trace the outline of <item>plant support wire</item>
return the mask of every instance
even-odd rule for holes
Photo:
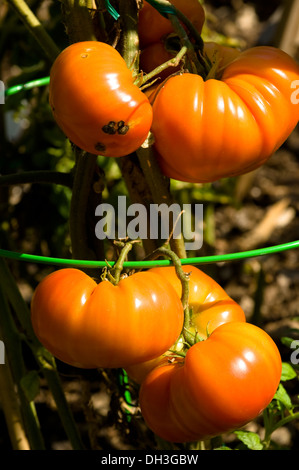
[[[197,257],[185,258],[181,259],[181,264],[184,265],[189,264],[193,265],[219,263],[244,259],[268,255],[281,252],[299,247],[299,240],[283,244],[252,250],[241,252],[218,255]],[[0,256],[7,258],[26,262],[48,264],[61,266],[67,266],[93,268],[97,267],[102,268],[106,267],[108,263],[107,261],[67,259],[20,253],[12,251],[0,249]],[[123,266],[127,268],[147,268],[168,266],[173,263],[169,260],[165,259],[161,260],[125,261]],[[115,262],[109,260],[109,265],[113,266]]]

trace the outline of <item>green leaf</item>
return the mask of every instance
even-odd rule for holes
[[[245,444],[248,449],[253,450],[262,450],[263,448],[260,438],[256,433],[249,431],[236,431],[234,432],[242,443]]]
[[[288,363],[284,362],[282,364],[282,368],[281,381],[285,381],[290,380],[298,376],[297,375],[297,374],[293,367]]]
[[[28,401],[33,401],[39,392],[40,386],[39,376],[37,371],[30,371],[23,377],[22,378],[20,382],[22,388],[26,396]]]
[[[287,337],[286,336],[281,338],[281,343],[286,346],[289,347],[290,347],[290,346],[294,340],[293,338]]]
[[[279,384],[278,390],[277,391],[274,397],[274,399],[278,400],[283,406],[289,410],[293,408],[293,406],[291,400],[291,399],[282,384]]]

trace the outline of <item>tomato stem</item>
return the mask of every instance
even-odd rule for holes
[[[42,48],[45,54],[52,63],[56,58],[60,52],[58,47],[38,19],[24,0],[8,0],[8,2],[18,15]]]
[[[206,62],[203,57],[204,43],[202,38],[200,34],[189,19],[178,9],[172,5],[169,1],[165,0],[156,0],[157,7],[159,4],[163,7],[170,7],[175,14],[167,14],[168,18],[172,24],[174,30],[177,34],[181,40],[183,46],[187,47],[187,55],[189,59],[189,68],[191,73],[199,74],[204,77],[206,76],[207,72]],[[190,40],[188,35],[186,31],[182,25],[182,23],[186,26],[188,31],[190,35],[195,41],[194,45]],[[159,11],[159,9],[153,4],[154,7]]]
[[[133,247],[133,243],[139,242],[139,240],[134,240],[126,243],[119,241],[114,241],[114,245],[121,247],[121,251],[119,256],[116,262],[110,272],[108,276],[110,281],[115,285],[117,285],[120,280],[121,275],[123,268],[123,264],[129,252],[132,248]]]
[[[175,57],[158,66],[150,72],[144,75],[139,73],[139,77],[136,79],[135,84],[140,87],[156,76],[160,74],[161,72],[170,67],[177,67],[182,59],[186,54],[188,50],[186,46],[183,46]]]
[[[164,246],[157,248],[153,254],[153,255],[157,255],[161,254],[169,258],[173,262],[177,276],[181,282],[182,288],[181,301],[183,306],[184,312],[184,323],[182,333],[183,337],[188,344],[194,344],[194,335],[190,335],[189,331],[190,321],[189,298],[189,280],[190,274],[185,272],[182,267],[180,259],[173,251],[169,249]]]
[[[138,12],[136,2],[136,0],[127,0],[125,1],[121,1],[119,7],[121,22],[123,26],[122,43],[122,55],[126,63],[128,68],[132,71],[134,77],[138,75],[139,69],[139,38],[137,29],[138,21]]]

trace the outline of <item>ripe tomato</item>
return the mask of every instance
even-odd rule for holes
[[[159,356],[173,344],[181,331],[183,323],[183,309],[180,299],[167,279],[153,273],[145,272],[136,273],[121,280],[116,286],[108,281],[98,283],[82,271],[71,268],[66,268],[54,272],[42,280],[35,290],[31,305],[31,317],[34,330],[41,343],[57,358],[69,364],[84,368],[111,367],[123,367]]]
[[[162,37],[174,32],[171,21],[163,16],[147,2],[145,0],[143,6],[139,13],[138,30],[141,49],[152,43],[159,41]],[[201,33],[205,18],[205,13],[203,8],[199,1],[200,0],[170,0],[170,3],[184,14],[192,23],[199,33]]]
[[[282,367],[280,354],[274,342],[266,332],[254,325],[243,322],[230,322],[216,328],[207,340],[197,343],[187,351],[184,364],[170,364],[159,367],[150,372],[141,385],[139,398],[141,410],[146,423],[152,431],[165,440],[175,442],[185,442],[206,439],[238,428],[257,417],[268,405],[274,396],[280,381]]]
[[[299,116],[299,106],[291,101],[291,84],[299,78],[299,67],[293,59],[281,50],[271,47],[261,46],[249,49],[239,54],[226,66],[227,47],[225,53],[225,61],[213,70],[214,79],[210,76],[205,82],[200,75],[187,73],[169,78],[160,89],[153,104],[154,114],[152,128],[158,160],[164,174],[178,180],[197,183],[214,181],[224,177],[230,177],[248,172],[259,167],[278,149],[290,134],[298,122]]]
[[[50,72],[49,100],[55,120],[67,137],[80,148],[92,154],[99,154],[109,157],[115,157],[124,156],[138,149],[146,139],[152,122],[152,109],[146,96],[134,83],[132,72],[128,69],[123,58],[114,48],[107,44],[95,41],[87,41],[73,44],[63,50],[54,63]]]
[[[189,288],[189,308],[192,309],[190,331],[193,333],[197,332],[201,338],[206,339],[209,334],[222,324],[234,321],[245,322],[246,320],[245,314],[241,307],[234,301],[216,281],[195,266],[185,265],[181,267],[186,273],[190,273]],[[161,356],[146,362],[129,366],[126,371],[131,379],[138,383],[142,382],[147,374],[154,368],[172,360],[173,355],[168,351]],[[150,269],[151,273],[159,274],[170,282],[180,298],[182,291],[181,282],[176,274],[174,267],[170,266],[168,267],[159,267]],[[178,350],[182,349],[180,342],[176,347]]]

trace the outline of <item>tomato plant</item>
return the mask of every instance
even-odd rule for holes
[[[229,49],[225,47],[223,59],[220,45],[216,47],[214,58],[214,63],[206,79],[196,74],[187,73],[169,78],[160,89],[154,100],[153,107],[154,114],[152,128],[155,141],[154,145],[160,166],[165,175],[178,180],[197,183],[202,182],[211,182],[224,177],[230,177],[251,171],[266,162],[273,152],[277,150],[291,133],[299,120],[299,107],[291,101],[291,84],[299,78],[299,68],[295,61],[283,51],[272,47],[262,46],[252,48],[228,58]],[[214,55],[210,47],[209,56]]]
[[[189,286],[189,307],[191,311],[191,315],[189,331],[193,334],[198,334],[202,339],[206,339],[208,334],[211,334],[213,330],[222,324],[227,323],[232,321],[245,322],[246,318],[243,310],[225,291],[215,280],[194,266],[189,265],[185,265],[181,267],[185,273],[190,273]],[[133,365],[125,369],[129,375],[136,383],[141,383],[150,370],[159,365],[167,363],[173,354],[167,350],[163,355],[146,362]],[[172,285],[180,299],[182,294],[182,285],[180,280],[177,275],[173,266],[163,267],[152,268],[150,272],[160,275],[168,280]],[[169,349],[182,349],[182,341]]]
[[[69,364],[84,368],[111,367],[121,367],[134,363],[148,360],[161,354],[171,346],[181,332],[183,321],[183,309],[180,299],[167,279],[162,280],[160,276],[149,272],[136,273],[121,280],[115,285],[106,279],[98,283],[82,271],[72,268],[65,268],[54,272],[43,279],[34,292],[31,305],[31,317],[34,330],[41,343],[57,358]]]
[[[86,41],[72,44],[61,52],[51,68],[50,77],[49,100],[55,120],[68,138],[81,149],[93,154],[99,154],[109,157],[118,157],[126,155],[138,149],[147,137],[152,121],[152,108],[146,96],[134,83],[134,78],[121,55],[110,45],[95,41]]]
[[[222,325],[215,329],[207,339],[192,346],[187,351],[184,363],[178,363],[163,365],[152,370],[141,384],[139,397],[142,415],[150,429],[160,437],[172,442],[186,442],[206,439],[240,427],[258,416],[270,403],[279,385],[282,367],[280,354],[274,342],[266,332],[254,325],[244,322],[230,322]]]
[[[141,48],[143,48],[153,43],[160,41],[161,38],[174,32],[174,30],[170,20],[161,15],[159,12],[146,1],[144,1],[143,6],[139,13],[138,26],[139,39]],[[200,33],[202,29],[205,19],[205,12],[199,0],[170,0],[170,3],[184,14],[191,22],[196,30]]]
[[[143,72],[148,73],[155,69],[157,67],[174,58],[177,52],[167,48],[167,43],[160,41],[151,44],[141,51],[140,58],[140,67]],[[169,75],[175,73],[180,69],[180,65],[177,66],[169,67],[159,73],[159,78],[162,80],[166,79]]]

